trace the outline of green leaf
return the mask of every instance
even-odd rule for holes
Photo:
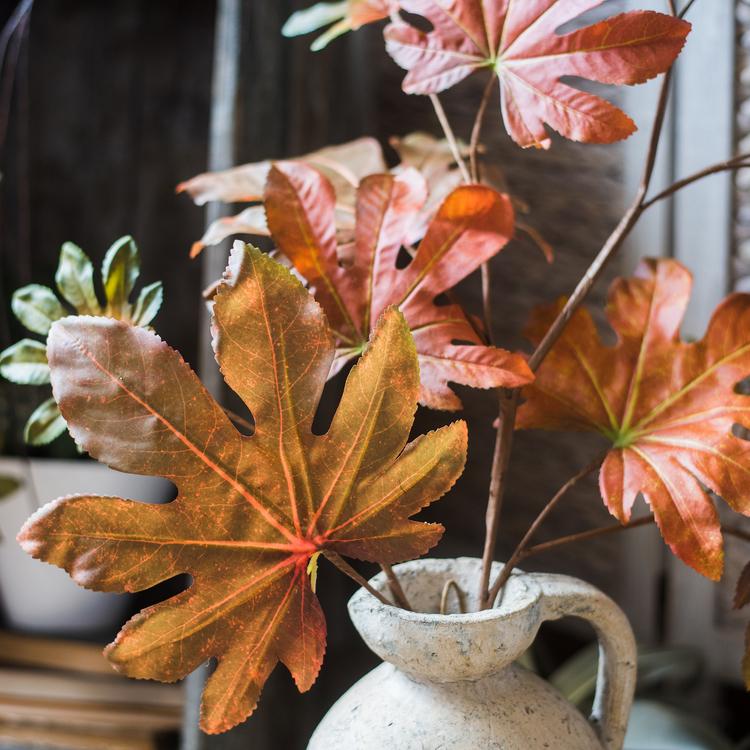
[[[14,313],[20,322],[30,331],[46,336],[53,322],[64,317],[68,314],[63,307],[54,293],[50,288],[36,284],[30,284],[19,289],[13,294],[11,306]]]
[[[163,289],[162,282],[157,281],[142,289],[134,306],[131,318],[133,325],[148,326],[157,314],[162,304],[163,298]]]
[[[0,476],[0,499],[2,499],[13,493],[20,486],[20,482],[16,478],[5,476]]]
[[[50,382],[50,373],[46,353],[46,346],[40,342],[29,339],[23,339],[0,353],[0,374],[8,380],[21,385],[42,385]]]
[[[94,268],[89,258],[80,247],[70,242],[65,242],[62,246],[55,279],[58,289],[62,295],[81,315],[96,315],[101,314],[101,308],[94,287]]]
[[[345,18],[332,26],[314,40],[310,47],[311,51],[315,52],[323,50],[328,44],[340,36],[352,30],[352,25],[350,20]]]
[[[38,446],[45,445],[51,442],[63,433],[67,426],[54,399],[50,398],[38,406],[28,419],[24,429],[24,439],[28,444]]]
[[[282,29],[282,35],[286,37],[293,37],[303,35],[345,18],[348,11],[348,2],[344,0],[340,2],[321,2],[308,8],[294,12],[288,19]]]
[[[132,237],[124,236],[115,242],[106,253],[102,266],[102,277],[109,310],[115,317],[121,317],[121,313],[127,310],[128,300],[140,273],[140,260],[137,247]]]

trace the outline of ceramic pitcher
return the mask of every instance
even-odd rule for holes
[[[481,561],[462,557],[455,560],[424,559],[397,566],[396,570],[414,612],[384,605],[362,589],[348,602],[351,620],[369,648],[385,661],[347,691],[325,716],[309,743],[308,750],[621,750],[634,692],[636,673],[636,648],[632,631],[623,613],[611,599],[589,584],[568,576],[515,572],[494,609],[460,614],[454,592],[449,590],[450,614],[438,614],[446,583],[452,579],[466,593],[469,606],[479,578]],[[514,662],[532,645],[541,623],[569,616],[582,618],[592,624],[600,643],[598,682],[592,716],[587,719],[546,682]],[[372,579],[371,584],[388,596],[387,582],[382,574]],[[493,578],[503,566],[495,564]]]

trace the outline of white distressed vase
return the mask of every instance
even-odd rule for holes
[[[385,661],[345,692],[324,718],[308,744],[308,750],[546,750],[621,750],[634,692],[636,673],[636,649],[633,634],[624,614],[612,600],[591,585],[564,575],[514,573],[494,609],[460,614],[454,589],[449,592],[449,614],[439,615],[441,598],[447,582],[453,580],[466,593],[470,611],[482,561],[469,558],[452,560],[422,559],[395,567],[413,612],[382,604],[362,589],[348,602],[351,620],[369,648]],[[600,643],[598,682],[592,716],[587,719],[546,682],[514,662],[532,645],[541,623],[569,616],[582,618],[592,624]],[[387,596],[387,583],[382,573],[371,580],[372,585]],[[493,578],[503,568],[495,564]]]

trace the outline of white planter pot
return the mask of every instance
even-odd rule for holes
[[[170,484],[163,479],[123,474],[90,460],[20,459],[0,458],[0,474],[16,477],[23,484],[14,494],[0,501],[0,610],[6,625],[13,629],[31,633],[65,636],[105,636],[113,634],[122,623],[131,602],[131,596],[94,592],[78,587],[63,570],[31,558],[17,544],[15,537],[25,520],[40,506],[59,497],[72,494],[99,494],[161,503],[170,496]]]
[[[462,557],[456,560],[418,560],[395,567],[415,613],[384,605],[362,589],[348,602],[351,619],[367,645],[385,662],[356,683],[330,710],[311,739],[307,750],[547,750],[621,750],[632,702],[636,675],[636,649],[632,631],[622,611],[604,594],[584,582],[565,576],[520,573],[511,578],[501,603],[494,609],[466,614],[438,615],[444,583],[452,578],[470,597],[477,587],[481,561]],[[579,617],[591,622],[600,640],[599,679],[592,718],[588,720],[545,681],[514,663],[533,642],[541,623],[567,616]],[[371,584],[387,595],[387,584],[383,573],[372,579]]]

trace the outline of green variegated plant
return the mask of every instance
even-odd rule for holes
[[[101,277],[105,301],[103,305],[96,290],[94,265],[81,248],[70,242],[63,243],[54,282],[64,303],[50,287],[32,283],[17,290],[12,296],[12,310],[16,317],[28,330],[45,338],[54,322],[71,314],[71,307],[77,315],[110,317],[141,326],[148,326],[161,307],[163,292],[161,282],[155,282],[143,288],[133,304],[130,299],[140,273],[140,258],[137,246],[132,237],[124,236],[117,240],[106,253],[101,268]],[[0,374],[15,384],[40,386],[50,383],[50,373],[47,359],[46,342],[26,337],[0,352]],[[32,412],[25,425],[24,438],[27,443],[38,446],[50,443],[65,431],[66,424],[52,397],[44,401]]]

